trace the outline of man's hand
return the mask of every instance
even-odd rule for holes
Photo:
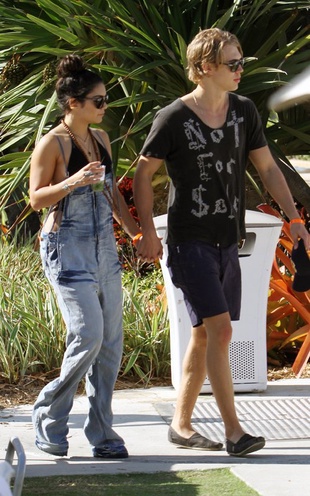
[[[290,230],[292,237],[295,250],[298,246],[298,242],[299,238],[303,239],[306,251],[310,251],[310,235],[305,227],[302,223],[291,223],[290,226]]]
[[[157,259],[162,258],[163,252],[163,247],[161,241],[162,238],[159,238],[156,233],[153,234],[143,235],[139,240],[137,244],[136,243],[137,257],[141,260],[147,262],[155,262]]]

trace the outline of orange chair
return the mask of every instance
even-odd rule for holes
[[[287,339],[282,342],[281,347],[295,340],[303,340],[303,343],[299,350],[292,366],[292,370],[297,377],[300,377],[307,363],[310,356],[310,291],[304,292],[297,292],[293,290],[292,286],[295,269],[291,259],[291,255],[293,247],[292,239],[290,234],[289,223],[283,219],[280,213],[267,204],[262,204],[257,207],[262,212],[281,218],[283,222],[282,232],[276,250],[271,273],[270,287],[272,291],[271,300],[284,299],[286,303],[283,307],[278,308],[275,312],[271,312],[268,316],[267,323],[271,326],[281,317],[293,315],[297,312],[304,321],[297,330],[288,335]]]

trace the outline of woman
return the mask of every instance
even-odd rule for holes
[[[107,133],[100,129],[91,129],[89,124],[99,124],[103,119],[107,105],[108,98],[104,84],[99,76],[86,68],[79,55],[68,55],[59,62],[56,88],[58,102],[64,116],[60,124],[41,139],[33,152],[30,175],[30,202],[35,211],[49,206],[49,211],[42,230],[40,252],[45,273],[57,296],[59,305],[67,328],[66,347],[59,377],[44,387],[37,399],[33,412],[33,421],[36,433],[36,446],[44,452],[57,456],[66,456],[68,451],[68,418],[79,382],[86,374],[86,390],[89,400],[89,411],[84,427],[85,434],[93,450],[93,456],[105,458],[127,458],[128,453],[123,440],[112,428],[112,395],[120,364],[122,352],[122,301],[121,272],[113,230],[113,215],[131,237],[139,239],[139,228],[130,214],[123,198],[116,186],[113,176],[110,142]]]

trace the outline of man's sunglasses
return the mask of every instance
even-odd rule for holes
[[[241,59],[235,61],[224,63],[224,62],[221,64],[228,66],[231,72],[236,72],[238,69],[240,65],[242,69],[243,68],[246,61],[245,58],[241,58]]]
[[[86,100],[92,100],[96,108],[99,109],[103,108],[104,105],[107,104],[107,103],[109,99],[109,95],[107,94],[103,96],[85,97],[83,98]]]

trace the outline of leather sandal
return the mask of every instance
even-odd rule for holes
[[[226,442],[226,449],[228,454],[232,456],[236,456],[240,457],[245,456],[253,452],[257,451],[261,449],[265,446],[265,440],[262,436],[256,437],[252,436],[249,434],[244,434],[236,444],[227,439]]]
[[[183,448],[201,450],[210,451],[221,450],[224,445],[221,443],[215,442],[203,436],[198,433],[194,433],[189,439],[185,438],[176,433],[176,432],[170,425],[168,432],[168,438],[169,442]]]

